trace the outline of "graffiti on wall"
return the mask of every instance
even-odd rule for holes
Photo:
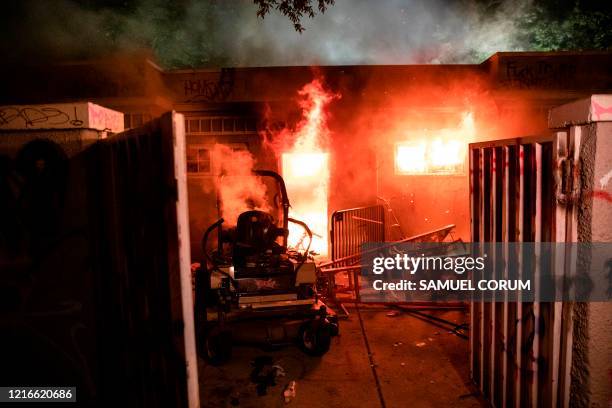
[[[608,120],[612,119],[612,105],[608,106],[605,106],[598,103],[594,100],[592,101],[593,119],[594,119],[598,121],[607,120]]]
[[[183,84],[184,86],[184,95],[187,99],[187,102],[200,102],[204,101],[211,102],[221,102],[227,100],[234,88],[234,69],[222,69],[217,79],[203,78],[185,79]]]
[[[5,125],[14,124],[21,125],[26,128],[39,127],[46,124],[54,127],[61,126],[82,127],[84,123],[79,117],[76,106],[74,106],[72,112],[56,107],[31,107],[10,106],[0,108],[0,125]]]
[[[502,72],[502,84],[505,86],[522,89],[543,88],[572,88],[576,80],[577,68],[575,64],[562,62],[536,61],[507,60],[505,66]]]
[[[60,129],[85,128],[118,132],[123,131],[124,125],[123,114],[119,112],[88,102],[82,102],[71,104],[25,105],[0,106],[0,129]]]

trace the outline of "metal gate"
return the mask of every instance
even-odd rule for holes
[[[573,175],[578,161],[580,137],[573,131],[534,137],[470,144],[470,190],[471,242],[576,242]],[[569,399],[572,335],[570,303],[521,302],[484,302],[477,299],[471,303],[470,361],[471,376],[487,399],[496,407],[542,406],[546,407],[567,406]],[[495,270],[495,276],[506,277],[509,270],[501,265],[502,270]]]
[[[362,243],[370,242],[383,242],[385,229],[385,211],[383,205],[374,205],[376,206],[361,207],[336,211],[332,214],[331,219],[330,239],[332,260],[335,260],[360,253]]]
[[[378,242],[385,242],[385,217],[387,210],[383,205],[369,206],[336,211],[332,214],[330,236],[332,260],[318,265],[319,272],[327,277],[327,291],[331,301],[343,307],[336,296],[337,293],[348,293],[349,297],[344,300],[360,302],[359,275],[363,265],[360,265],[362,255],[373,250],[362,252],[362,244]],[[409,237],[405,237],[399,241],[386,242],[385,246],[391,247],[410,242],[443,242],[454,228],[454,223],[440,228]],[[338,285],[338,275],[346,276],[346,285]],[[458,305],[450,303],[446,306],[455,307]],[[414,307],[420,302],[411,302]],[[347,311],[343,308],[344,312],[348,315]]]
[[[332,212],[330,232],[331,261],[318,266],[326,269],[319,269],[328,277],[328,291],[334,302],[340,304],[334,294],[338,293],[349,293],[352,299],[359,301],[359,280],[358,276],[360,268],[358,264],[362,244],[369,242],[383,242],[385,238],[385,207],[379,205],[340,210]],[[338,285],[337,274],[345,275],[346,279],[346,285]],[[348,315],[347,310],[343,308],[344,312]]]

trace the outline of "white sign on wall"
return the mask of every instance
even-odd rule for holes
[[[23,129],[70,129],[79,128],[92,129],[117,133],[124,130],[124,114],[89,102],[77,102],[79,103],[27,105],[12,105],[0,106],[0,129],[14,130]]]

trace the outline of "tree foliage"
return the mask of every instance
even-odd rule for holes
[[[448,63],[478,62],[497,51],[612,50],[612,1],[586,0],[406,0],[406,13],[442,28],[439,38],[434,34],[428,37],[412,27],[384,20],[403,6],[401,1],[345,0],[334,5],[334,0],[255,0],[251,2],[220,0],[63,0],[21,0],[7,2],[0,16],[0,31],[4,37],[0,47],[3,62],[79,59],[142,49],[151,50],[163,68],[192,68],[208,66],[273,63],[283,65],[296,63],[282,51],[304,47],[304,55],[315,55],[317,63],[326,63],[337,50],[330,46],[319,47],[312,39],[348,32],[353,33],[351,55],[366,61],[372,47],[384,44],[406,51],[401,55],[412,53],[408,36],[414,36],[417,48],[420,40],[435,53],[437,44],[441,46],[439,62]],[[256,20],[274,13],[284,16],[299,34],[305,30],[304,21],[326,12],[333,6],[335,12],[355,16],[355,10],[363,14],[358,21],[368,23],[357,30],[349,30],[356,19],[341,19],[320,22],[320,32],[297,36],[290,27]],[[395,61],[382,58],[378,63],[404,63],[408,60]],[[383,9],[384,13],[368,13],[368,7]],[[337,38],[329,43],[342,48]],[[241,44],[251,47],[245,54]],[[311,63],[306,58],[299,63]]]
[[[258,7],[257,16],[263,19],[272,9],[276,9],[282,14],[288,17],[293,24],[296,31],[302,33],[305,29],[301,23],[303,17],[306,16],[312,18],[316,15],[312,0],[254,0],[254,2]],[[323,14],[329,6],[334,5],[334,0],[315,0],[319,12]]]
[[[579,50],[604,50],[612,48],[612,16],[605,2],[601,2],[599,6],[578,1],[568,5],[564,8],[559,6],[559,2],[545,1],[540,3],[536,3],[524,13],[522,17],[517,23],[518,30],[517,39],[519,43],[527,45],[529,50],[540,51]]]

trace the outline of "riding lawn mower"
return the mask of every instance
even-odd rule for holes
[[[248,210],[239,215],[235,226],[224,229],[224,221],[222,217],[205,231],[202,239],[203,257],[200,268],[196,271],[195,288],[195,313],[198,331],[198,342],[201,352],[211,364],[220,364],[230,359],[233,344],[256,344],[271,348],[296,342],[308,355],[321,356],[329,350],[331,337],[338,334],[338,316],[322,302],[317,291],[317,275],[313,255],[310,251],[312,232],[304,222],[290,218],[288,214],[290,205],[284,181],[276,172],[265,170],[254,171],[255,176],[270,179],[276,190],[270,212]],[[300,226],[310,241],[302,251],[288,247],[289,222]],[[212,232],[216,232],[216,249],[209,250],[209,240],[214,245]]]

